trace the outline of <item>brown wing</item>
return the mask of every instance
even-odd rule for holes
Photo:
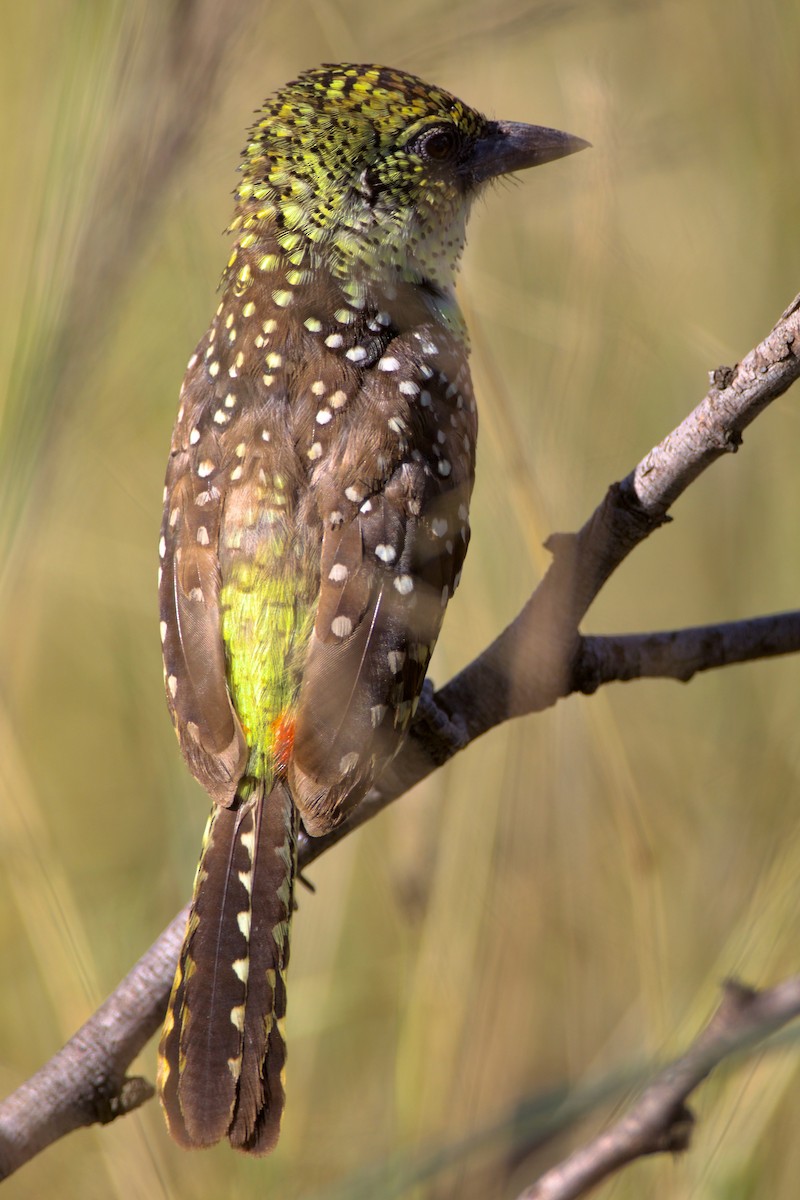
[[[231,805],[248,755],[242,730],[232,705],[226,681],[224,650],[220,631],[218,542],[225,462],[213,429],[205,427],[199,416],[205,411],[203,376],[189,373],[181,412],[176,426],[167,477],[160,552],[161,563],[159,588],[162,638],[167,700],[181,747],[192,773],[218,804]]]
[[[448,601],[456,588],[469,537],[467,510],[472,482],[475,422],[468,377],[463,371],[458,388],[451,383],[459,368],[434,373],[421,356],[418,331],[392,343],[384,358],[392,369],[364,379],[364,428],[349,430],[335,492],[321,491],[324,526],[319,604],[301,687],[289,784],[309,834],[320,835],[344,820],[403,742],[418,699]],[[384,478],[365,483],[368,462],[384,464]]]

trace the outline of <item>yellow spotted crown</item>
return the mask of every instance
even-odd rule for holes
[[[387,274],[394,270],[407,279],[426,277],[449,289],[463,245],[469,201],[474,190],[467,173],[459,171],[459,163],[468,161],[473,144],[491,126],[486,118],[446,92],[401,71],[374,65],[338,64],[308,70],[266,102],[251,130],[241,169],[244,177],[237,191],[237,214],[232,227],[254,242],[260,234],[278,231],[278,240],[295,264],[314,269],[324,264],[338,276]],[[439,136],[447,151],[438,162],[418,150],[429,136]]]

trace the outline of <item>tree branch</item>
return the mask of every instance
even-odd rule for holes
[[[735,981],[726,983],[721,1004],[706,1028],[686,1052],[660,1072],[623,1117],[604,1132],[549,1171],[519,1196],[518,1200],[574,1200],[585,1195],[599,1183],[630,1162],[652,1154],[685,1151],[689,1146],[695,1119],[685,1103],[691,1094],[723,1059],[754,1045],[800,1015],[800,976],[795,976],[761,993]]]
[[[446,713],[461,715],[469,741],[509,718],[543,710],[570,693],[580,623],[607,579],[635,547],[667,520],[667,511],[682,492],[717,458],[740,447],[742,431],[800,376],[800,294],[788,307],[768,336],[733,369],[719,368],[711,374],[712,387],[692,413],[638,464],[622,482],[611,486],[600,505],[577,534],[553,535],[546,544],[555,557],[539,586],[513,623],[475,660],[439,692],[436,699]]]
[[[800,376],[800,295],[764,340],[734,368],[718,368],[711,376],[712,387],[696,409],[620,483],[612,485],[599,506],[578,533],[553,535],[547,542],[554,561],[519,615],[479,657],[436,693],[427,686],[410,735],[400,755],[347,823],[323,839],[300,838],[299,857],[301,869],[485,732],[511,718],[541,711],[575,691],[589,692],[609,681],[647,675],[687,678],[702,669],[798,649],[798,613],[727,625],[623,638],[581,638],[578,626],[607,579],[628,554],[666,520],[669,507],[709,464],[741,445],[741,431]],[[47,1065],[0,1106],[0,1179],[10,1173],[51,1142],[76,1127],[111,1118],[140,1104],[151,1092],[125,1077],[126,1068],[157,1027],[165,1010],[187,910],[183,910],[93,1017]]]
[[[644,634],[581,638],[573,669],[570,691],[591,694],[604,684],[644,678],[671,678],[686,683],[701,671],[800,651],[800,609],[789,612],[739,621]]]
[[[155,1093],[153,1087],[143,1079],[126,1077],[127,1068],[162,1023],[186,922],[188,906],[172,922],[98,1010],[48,1063],[0,1105],[0,1181],[53,1142],[75,1129],[97,1123],[106,1123],[137,1107]]]

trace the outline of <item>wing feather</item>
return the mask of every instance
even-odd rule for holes
[[[469,497],[469,481],[445,479],[407,453],[381,488],[360,503],[342,525],[326,525],[323,540],[320,597],[301,687],[290,780],[293,795],[309,834],[317,836],[336,826],[353,809],[401,745],[411,721],[448,601],[456,587],[467,544],[466,526],[457,513],[465,513]]]
[[[162,533],[160,604],[167,699],[181,746],[193,774],[218,804],[231,805],[246,762],[246,748],[243,732],[231,702],[220,625],[219,595],[220,585],[217,550],[221,498],[220,489],[192,471],[183,471],[169,490]]]

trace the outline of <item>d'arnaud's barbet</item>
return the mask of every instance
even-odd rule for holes
[[[587,142],[547,128],[490,120],[451,95],[404,72],[373,65],[340,64],[309,70],[266,102],[248,136],[230,231],[234,237],[215,316],[187,365],[169,459],[160,547],[160,608],[167,698],[185,761],[213,801],[195,881],[192,906],[160,1047],[159,1090],[171,1134],[184,1146],[209,1146],[225,1136],[238,1149],[263,1154],[277,1142],[284,1099],[286,978],[298,824],[317,837],[343,822],[398,751],[409,728],[448,601],[458,585],[469,536],[468,511],[474,473],[477,420],[468,364],[468,338],[453,288],[471,203],[488,180],[579,151]]]

